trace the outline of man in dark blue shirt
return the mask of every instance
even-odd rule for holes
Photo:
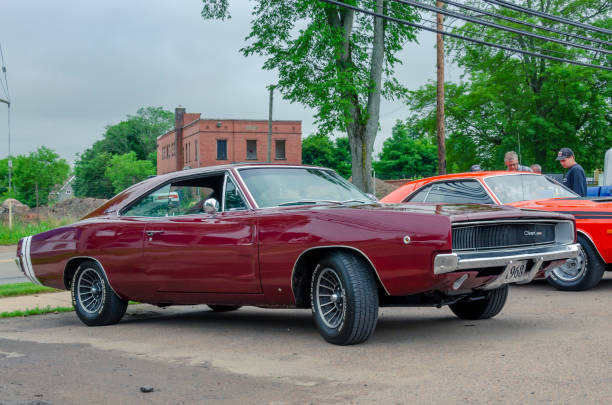
[[[563,185],[572,190],[579,195],[583,197],[586,196],[587,189],[585,172],[581,166],[576,163],[573,151],[569,148],[562,148],[558,153],[556,160],[559,160],[561,164],[564,168],[569,169],[565,175],[563,181]]]

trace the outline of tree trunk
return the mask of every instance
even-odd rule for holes
[[[372,157],[374,142],[379,126],[381,88],[384,56],[384,41],[385,21],[380,18],[374,18],[374,31],[370,69],[370,92],[368,96],[367,106],[365,110],[360,106],[358,95],[348,89],[341,95],[348,103],[346,114],[347,122],[346,129],[350,144],[352,164],[352,182],[361,190],[368,193],[373,193],[372,168]],[[339,73],[351,68],[351,38],[354,15],[353,10],[341,9],[337,11],[327,8],[326,13],[329,25],[336,28],[342,28],[344,37],[343,42],[337,57],[337,64]],[[388,0],[376,0],[375,12],[383,14],[386,10],[386,4]]]
[[[371,90],[368,97],[367,110],[367,120],[364,125],[354,119],[355,127],[351,130],[350,125],[347,131],[351,147],[353,184],[365,192],[373,194],[374,192],[372,173],[372,157],[374,142],[379,126],[381,88],[385,46],[384,39],[385,23],[383,19],[376,17],[374,21],[374,33],[370,69],[370,80]],[[385,14],[387,0],[376,0],[375,13]],[[356,98],[352,98],[353,102],[358,102]]]

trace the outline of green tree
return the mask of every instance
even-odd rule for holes
[[[118,193],[126,188],[143,180],[149,176],[155,174],[155,168],[149,160],[138,160],[136,154],[134,151],[121,155],[115,155],[110,159],[110,163],[105,172],[105,177],[109,179],[114,188],[114,192]]]
[[[92,147],[83,152],[75,163],[75,182],[74,187],[75,195],[85,197],[109,198],[115,194],[115,188],[106,176],[106,171],[109,166],[113,156],[134,152],[138,160],[149,160],[155,168],[157,155],[156,148],[156,138],[171,129],[174,124],[174,117],[172,113],[160,107],[146,107],[138,110],[136,115],[128,115],[127,119],[117,124],[107,126],[102,139],[94,143]]]
[[[303,104],[315,110],[315,118],[321,133],[330,133],[334,130],[346,131],[351,150],[353,183],[366,192],[372,192],[371,168],[373,145],[379,126],[380,96],[392,99],[405,96],[406,90],[393,76],[395,66],[399,61],[396,56],[406,42],[415,40],[414,29],[389,22],[316,0],[257,0],[254,10],[251,31],[247,38],[251,42],[241,50],[245,56],[260,55],[267,58],[263,66],[267,70],[277,70],[280,79],[275,86],[287,100]],[[355,5],[406,20],[413,20],[417,18],[415,10],[402,4],[386,0],[341,0],[347,4]],[[229,19],[228,0],[203,0],[202,16],[206,19]]]
[[[412,178],[416,176],[422,177],[435,175],[437,171],[437,147],[433,142],[431,137],[420,135],[415,131],[414,127],[409,126],[398,120],[392,130],[392,136],[385,140],[379,161],[373,163],[376,171],[377,177],[384,179],[391,179]]]
[[[344,137],[336,138],[333,142],[327,134],[313,134],[305,138],[302,143],[302,162],[306,164],[331,168],[338,172],[341,175],[346,178],[350,177],[351,173],[351,159],[348,138]]]
[[[351,176],[352,170],[352,163],[350,149],[350,143],[347,137],[340,137],[335,139],[334,143],[334,147],[332,151],[332,155],[334,164],[334,169],[342,176],[347,179]]]
[[[114,195],[114,188],[110,181],[106,176],[106,169],[109,167],[112,156],[110,153],[102,150],[102,144],[97,142],[83,153],[75,163],[75,179],[73,185],[75,195],[80,197],[109,198]]]
[[[68,178],[70,171],[70,167],[65,159],[60,159],[58,154],[46,147],[42,146],[35,151],[26,156],[20,155],[13,158],[13,165],[14,165],[12,182],[15,188],[15,196],[17,199],[31,207],[36,206],[38,192],[38,201],[39,205],[43,205],[47,204],[50,191],[55,185],[64,183]]]
[[[577,155],[577,160],[588,170],[601,167],[605,150],[612,142],[612,111],[612,72],[561,63],[478,45],[450,38],[446,43],[451,57],[465,72],[465,83],[451,86],[451,93],[447,97],[447,125],[450,143],[469,148],[463,155],[464,161],[457,166],[468,166],[466,161],[475,156],[477,161],[490,168],[503,168],[503,154],[509,150],[520,150],[524,164],[539,163],[547,171],[560,171],[560,167],[554,159],[560,147],[571,147]],[[505,32],[469,22],[456,30],[466,35],[475,36],[513,47],[564,58],[585,61],[596,64],[610,64],[610,55],[594,53]],[[612,28],[612,3],[607,0],[516,0],[516,4],[598,26]],[[416,110],[424,108],[421,118],[430,117],[433,111],[427,101],[432,99],[432,86],[428,85],[411,95],[409,104]],[[529,22],[607,41],[606,34],[588,33],[583,29],[531,16]],[[477,2],[478,7],[524,20],[524,14]],[[514,24],[518,28],[544,34],[536,29]],[[555,34],[545,33],[560,39],[568,39]],[[572,37],[573,43],[582,41]],[[467,136],[469,141],[458,139]],[[449,151],[449,161],[453,152]]]

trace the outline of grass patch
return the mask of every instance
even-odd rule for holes
[[[7,297],[27,295],[50,292],[55,292],[60,290],[52,288],[38,285],[33,283],[27,282],[22,282],[24,283],[19,283],[0,285],[0,298]]]
[[[37,315],[52,313],[70,312],[74,310],[72,307],[54,307],[46,306],[48,307],[41,308],[37,307],[33,309],[30,309],[22,311],[4,312],[0,313],[0,318],[23,317]]]
[[[9,229],[8,224],[4,223],[0,224],[0,245],[13,245],[18,243],[21,238],[47,231],[73,222],[73,220],[65,218],[66,219],[56,219],[51,218],[38,222],[26,223],[18,221],[14,221],[12,229]]]

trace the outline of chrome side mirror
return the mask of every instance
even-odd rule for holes
[[[212,198],[210,198],[205,201],[204,206],[204,211],[205,213],[214,215],[215,214],[219,211],[219,203],[216,199]]]

